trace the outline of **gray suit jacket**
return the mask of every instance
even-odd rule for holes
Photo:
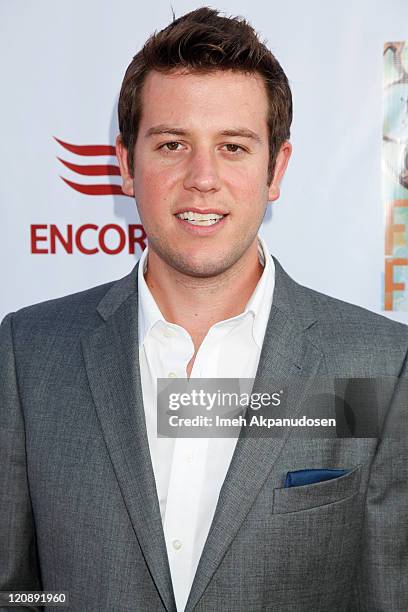
[[[277,377],[293,385],[292,407],[301,403],[305,387],[319,376],[356,377],[387,377],[392,383],[392,391],[382,394],[373,409],[379,412],[379,437],[299,439],[290,431],[279,437],[250,438],[243,429],[225,481],[186,607],[187,612],[330,611],[402,612],[408,610],[408,490],[407,327],[296,284],[276,262],[276,288],[255,384]],[[29,307],[6,317],[1,327],[0,376],[0,590],[38,589],[69,592],[69,610],[78,612],[131,611],[176,611],[144,419],[137,343],[137,269],[123,279],[70,296]],[[340,478],[301,487],[282,488],[286,472],[307,468],[344,468],[350,471]]]

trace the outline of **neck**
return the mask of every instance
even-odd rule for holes
[[[148,266],[145,279],[148,286],[165,319],[169,322],[177,324],[186,329],[192,338],[196,351],[212,325],[218,322],[238,315],[242,313],[262,274],[263,270],[258,257],[257,238],[251,246],[237,262],[223,273],[213,277],[205,278],[199,278],[186,275],[174,269],[165,262],[153,251],[149,249],[148,258]]]

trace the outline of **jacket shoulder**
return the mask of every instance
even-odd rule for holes
[[[357,325],[363,331],[373,331],[373,329],[378,329],[392,335],[402,335],[408,338],[408,325],[394,321],[387,317],[362,307],[319,292],[315,290],[304,287],[303,289],[309,294],[309,298],[313,303],[315,309],[323,320],[327,320],[329,324],[335,326],[339,325],[343,328],[348,328],[353,329]]]
[[[32,325],[37,326],[54,324],[58,320],[64,320],[81,318],[91,313],[95,313],[98,304],[113,285],[115,281],[113,281],[59,298],[49,300],[22,308],[13,314],[13,319],[17,325]]]
[[[20,336],[32,337],[39,334],[53,335],[57,334],[61,335],[79,333],[92,329],[100,324],[106,310],[113,310],[135,289],[137,276],[132,272],[122,279],[112,281],[78,292],[59,298],[49,300],[22,308],[11,315],[14,331]]]
[[[348,346],[356,348],[360,345],[365,350],[370,347],[384,349],[388,347],[403,346],[407,349],[408,345],[408,325],[394,321],[384,316],[361,307],[330,296],[298,283],[285,272],[278,260],[274,258],[276,270],[276,282],[273,303],[295,321],[299,328],[306,329],[313,327],[313,334],[320,336],[323,346],[330,347]]]
[[[305,296],[311,305],[317,321],[316,329],[320,344],[324,347],[326,354],[349,355],[351,359],[358,359],[359,355],[369,359],[382,354],[384,359],[391,362],[397,359],[398,364],[406,356],[408,349],[408,326],[361,307],[321,293],[312,289],[302,287]]]

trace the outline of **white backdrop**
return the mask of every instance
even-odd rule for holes
[[[0,304],[0,317],[22,306],[77,291],[126,275],[140,255],[139,248],[133,253],[83,255],[75,246],[71,255],[57,245],[56,253],[31,254],[30,225],[54,225],[64,234],[70,224],[74,230],[86,224],[123,226],[139,223],[134,202],[127,197],[112,195],[84,195],[69,187],[60,177],[82,184],[120,183],[119,177],[80,176],[56,158],[75,164],[115,164],[114,157],[84,157],[63,148],[53,137],[78,145],[113,145],[117,132],[116,105],[123,74],[132,57],[153,30],[163,28],[171,19],[171,4],[178,16],[203,4],[187,0],[156,0],[147,4],[132,0],[72,0],[63,3],[52,0],[0,0],[0,50],[2,83],[0,172],[1,224],[0,256],[3,287]],[[279,202],[271,205],[261,231],[272,251],[296,281],[381,313],[384,258],[384,210],[381,193],[381,146],[383,111],[383,43],[408,40],[408,2],[404,0],[318,0],[254,1],[224,0],[213,6],[229,14],[244,15],[268,43],[289,76],[294,98],[293,155]],[[50,250],[49,229],[37,228],[37,249]],[[97,231],[89,230],[83,233],[83,243],[88,249],[95,246]],[[408,323],[408,312],[393,312],[386,315]],[[112,249],[119,239],[113,230],[105,235]]]

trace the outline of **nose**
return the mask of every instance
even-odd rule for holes
[[[216,156],[214,151],[195,150],[190,156],[184,180],[184,188],[190,190],[196,190],[202,192],[218,191],[221,184]]]

